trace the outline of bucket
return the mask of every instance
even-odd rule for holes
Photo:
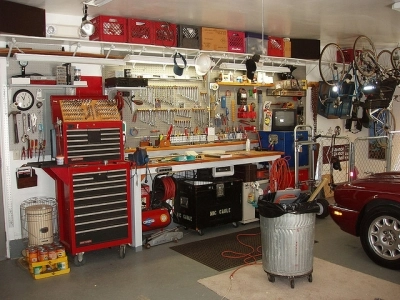
[[[28,246],[37,245],[41,245],[51,243],[53,242],[53,222],[52,218],[53,214],[53,207],[50,205],[34,205],[26,208],[26,214],[28,233]]]

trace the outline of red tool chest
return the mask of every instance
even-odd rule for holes
[[[48,174],[56,180],[56,188],[58,208],[60,242],[65,246],[67,251],[75,256],[74,261],[75,265],[79,266],[85,263],[83,252],[114,246],[120,246],[120,258],[125,256],[126,244],[131,244],[132,238],[130,173],[131,163],[124,160],[122,128],[122,123],[117,104],[108,100],[106,96],[81,98],[74,96],[57,95],[50,97],[52,112],[52,119],[56,134],[56,142],[57,154],[64,156],[64,165],[56,165],[52,164],[43,168]]]

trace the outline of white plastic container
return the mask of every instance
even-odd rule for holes
[[[246,151],[250,151],[250,139],[247,138],[246,141]]]

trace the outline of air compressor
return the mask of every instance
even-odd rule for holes
[[[167,176],[161,173],[162,174],[157,174],[153,180],[152,186],[152,190],[149,194],[147,189],[142,187],[142,205],[143,203],[143,199],[146,199],[150,193],[150,205],[142,209],[142,232],[148,232],[160,229],[160,231],[150,234],[144,238],[144,242],[143,243],[147,249],[152,246],[177,240],[183,238],[183,233],[177,230],[179,228],[165,229],[165,228],[170,225],[171,221],[172,206],[167,201],[167,200],[175,197],[175,192],[176,188],[175,179],[171,176]]]

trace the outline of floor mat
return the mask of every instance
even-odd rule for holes
[[[232,268],[240,266],[247,263],[254,263],[254,261],[261,259],[261,242],[260,227],[250,229],[212,238],[171,247],[171,249],[190,258],[218,271],[223,271]]]

